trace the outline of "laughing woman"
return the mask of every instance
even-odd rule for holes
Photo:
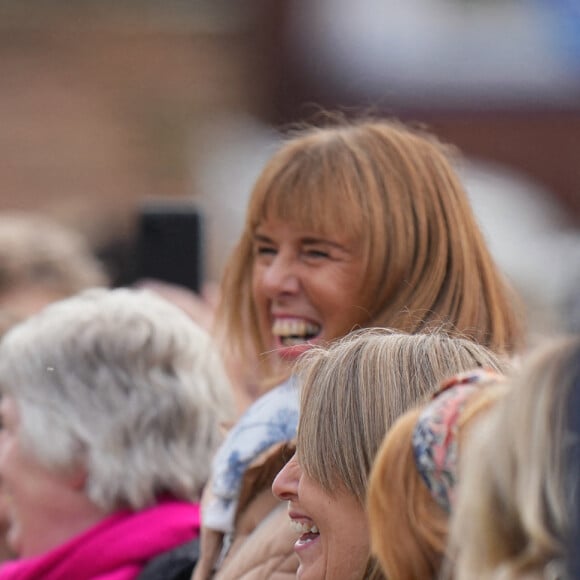
[[[337,342],[328,350],[314,349],[299,363],[298,372],[303,384],[300,405],[300,416],[295,455],[277,475],[272,488],[278,498],[288,503],[288,515],[296,532],[297,539],[294,549],[300,563],[297,575],[301,580],[322,580],[327,578],[347,580],[384,579],[377,562],[370,556],[370,537],[365,507],[367,485],[374,458],[388,429],[400,415],[422,401],[435,390],[443,379],[456,373],[480,366],[501,370],[502,365],[490,351],[469,341],[440,334],[392,334],[375,330],[365,330]]]
[[[209,578],[221,553],[224,534],[234,538],[234,547],[253,526],[243,526],[244,511],[252,514],[245,521],[259,522],[273,506],[268,484],[259,497],[255,489],[244,492],[247,468],[273,445],[293,440],[297,428],[299,400],[297,384],[287,379],[294,359],[315,345],[326,345],[359,327],[387,327],[412,333],[443,326],[451,334],[469,338],[497,352],[511,352],[520,343],[521,335],[510,294],[487,249],[463,188],[451,165],[448,150],[430,135],[409,129],[398,122],[380,121],[353,122],[303,130],[288,140],[267,164],[253,189],[243,232],[226,270],[218,319],[228,358],[256,362],[263,385],[277,386],[258,399],[235,425],[215,459],[211,485],[204,499],[201,559],[194,580]],[[247,511],[239,502],[241,495],[250,499]]]

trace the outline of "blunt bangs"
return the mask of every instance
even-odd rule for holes
[[[298,372],[302,381],[301,412],[297,437],[297,457],[304,472],[311,478],[316,481],[331,495],[340,489],[346,490],[359,498],[363,496],[370,467],[369,444],[366,431],[350,430],[344,427],[357,425],[365,410],[361,408],[361,395],[353,375],[363,344],[359,343],[349,351],[342,342],[343,348],[327,350],[323,348],[314,349],[303,356],[299,364]],[[320,454],[322,448],[326,453]]]
[[[309,477],[320,484],[325,491],[331,495],[340,489],[346,489],[350,492],[358,495],[356,487],[348,480],[348,475],[351,470],[344,460],[344,456],[340,453],[340,449],[349,449],[353,444],[352,438],[347,435],[344,429],[338,428],[338,421],[330,419],[335,415],[329,410],[329,405],[334,406],[335,397],[328,396],[325,400],[323,396],[306,397],[297,435],[297,456],[301,467]],[[310,391],[321,388],[319,384],[310,384]],[[328,450],[328,454],[320,454],[321,449]]]
[[[253,232],[266,218],[273,218],[324,234],[344,233],[351,239],[361,238],[366,230],[364,224],[368,223],[370,214],[368,197],[364,182],[357,167],[358,161],[338,134],[323,135],[316,131],[296,143],[290,142],[276,154],[270,165],[257,182],[248,212],[248,223]]]

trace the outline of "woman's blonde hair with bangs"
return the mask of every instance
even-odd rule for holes
[[[223,298],[218,318],[227,350],[246,357],[260,357],[267,348],[259,329],[251,287],[253,264],[252,242],[256,228],[269,216],[325,233],[342,232],[361,242],[365,276],[364,291],[360,298],[360,319],[352,321],[352,327],[390,327],[409,333],[445,326],[448,332],[474,340],[498,352],[511,352],[520,344],[521,330],[517,320],[511,293],[490,255],[469,204],[467,196],[452,166],[452,152],[432,135],[389,120],[340,121],[323,127],[310,127],[293,134],[271,159],[259,177],[252,192],[242,236],[227,265],[223,282]]]
[[[297,448],[301,467],[329,493],[340,484],[364,503],[368,477],[376,453],[386,432],[399,416],[422,402],[437,389],[442,380],[461,372],[480,367],[502,372],[508,363],[486,348],[471,341],[450,336],[443,332],[428,332],[411,335],[380,328],[370,328],[356,331],[337,341],[328,348],[318,347],[306,352],[294,368],[301,383],[300,417],[297,438]]]
[[[365,507],[368,479],[375,456],[387,431],[399,416],[420,403],[434,391],[443,379],[459,372],[482,366],[501,372],[505,364],[497,356],[484,347],[464,339],[448,336],[441,332],[420,333],[411,335],[378,328],[358,330],[335,342],[328,348],[317,347],[309,351],[298,361],[296,372],[302,384],[296,451],[299,464],[305,473],[331,495],[338,489],[347,490]],[[376,561],[369,555],[366,578],[384,578]]]

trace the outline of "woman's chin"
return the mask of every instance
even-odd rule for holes
[[[325,571],[318,566],[313,563],[301,561],[297,570],[296,575],[296,580],[320,580],[326,577]]]

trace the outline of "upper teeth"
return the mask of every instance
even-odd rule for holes
[[[294,520],[290,520],[290,524],[295,532],[303,534],[306,533],[311,533],[316,534],[318,533],[318,529],[316,525],[310,525]]]
[[[273,325],[272,332],[275,335],[283,337],[286,336],[298,336],[317,335],[320,329],[319,325],[307,321],[302,319],[276,319]]]

